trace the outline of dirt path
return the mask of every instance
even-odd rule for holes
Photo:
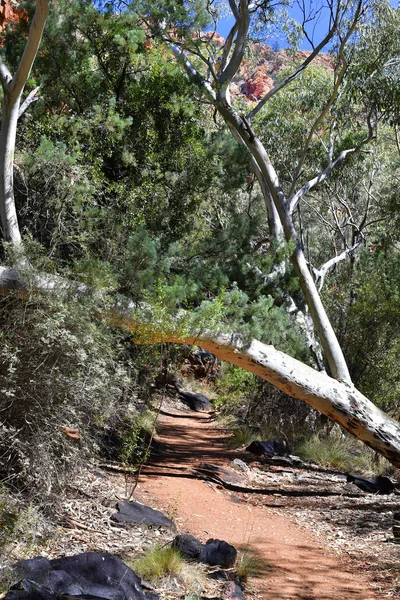
[[[378,597],[371,588],[369,580],[348,561],[339,557],[321,544],[321,540],[309,532],[296,526],[289,518],[279,515],[271,508],[249,505],[242,495],[234,494],[200,480],[189,478],[191,470],[203,462],[228,466],[232,459],[239,456],[237,452],[225,450],[225,435],[209,421],[208,415],[196,413],[162,414],[160,420],[160,435],[161,449],[146,468],[141,479],[141,493],[157,500],[159,507],[174,514],[180,533],[190,533],[205,541],[211,537],[224,539],[238,548],[247,547],[260,556],[267,566],[263,576],[253,581],[260,598],[268,600],[372,600]]]

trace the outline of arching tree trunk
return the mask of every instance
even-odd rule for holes
[[[127,299],[116,304],[112,310],[97,313],[96,317],[115,327],[122,328],[132,333],[133,342],[140,344],[152,344],[164,342],[198,345],[225,361],[238,366],[264,379],[287,394],[305,402],[338,424],[350,433],[384,456],[393,464],[400,467],[400,424],[380,410],[351,384],[340,382],[275,349],[274,347],[255,340],[245,345],[239,336],[208,333],[181,335],[179,331],[179,321],[176,322],[176,329],[167,333],[160,327],[137,316],[137,307]],[[27,281],[20,277],[16,270],[8,267],[0,267],[0,295],[5,296],[12,294],[22,299],[28,299],[33,291],[64,297],[91,295],[100,300],[101,295],[84,284],[80,284],[52,275],[30,273]]]

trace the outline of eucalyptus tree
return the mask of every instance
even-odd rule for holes
[[[33,90],[22,103],[23,93],[33,65],[39,46],[49,9],[50,0],[36,0],[35,9],[24,51],[15,72],[11,73],[4,61],[0,57],[0,82],[3,90],[2,113],[0,136],[0,211],[3,239],[17,245],[21,244],[21,237],[15,204],[13,174],[14,176],[14,159],[16,135],[18,118],[34,98],[37,90]]]
[[[259,34],[273,21],[274,9],[268,2],[249,3],[245,0],[230,0],[229,5],[232,28],[223,43],[216,34],[216,24],[211,31],[204,31],[218,21],[218,7],[216,3],[206,5],[199,2],[161,5],[120,3],[140,12],[147,29],[165,42],[190,79],[226,124],[236,140],[247,148],[252,158],[255,172],[265,199],[271,233],[279,236],[283,232],[286,240],[295,244],[291,259],[322,346],[332,377],[352,391],[343,404],[352,415],[347,421],[343,417],[344,407],[342,402],[323,411],[354,434],[360,433],[355,422],[370,412],[377,417],[373,405],[351,395],[354,389],[344,355],[318,292],[314,275],[322,281],[329,270],[342,261],[360,245],[360,236],[313,273],[306,259],[296,222],[296,211],[307,194],[324,183],[335,170],[350,156],[361,152],[374,137],[374,113],[371,109],[364,116],[364,126],[351,146],[337,144],[337,120],[335,114],[339,100],[346,90],[348,65],[359,29],[370,16],[369,7],[363,0],[352,2],[328,2],[324,8],[329,14],[327,31],[318,42],[312,44],[312,50],[299,66],[272,87],[259,102],[244,115],[242,106],[236,107],[230,93],[230,87],[242,66],[253,28]],[[286,189],[281,183],[267,147],[258,134],[256,121],[259,113],[276,94],[297,80],[322,50],[329,47],[335,50],[334,67],[331,89],[327,99],[306,133]],[[304,180],[305,167],[311,144],[316,137],[322,137],[325,150],[325,159],[318,170]],[[381,436],[383,445],[399,444],[399,428],[393,421],[389,426],[394,436]],[[254,347],[259,372],[268,353]],[[303,30],[307,32],[307,22],[318,17],[311,5],[309,14],[304,13]],[[273,378],[275,384],[289,375],[280,373]],[[293,392],[293,382],[285,382],[285,391]],[[294,380],[298,381],[299,369],[290,371]],[[377,438],[382,435],[375,430],[372,437]],[[311,379],[305,384],[309,391]],[[362,221],[357,229],[362,230]],[[342,393],[336,388],[339,398]]]
[[[230,97],[229,88],[243,61],[252,23],[260,31],[269,25],[272,8],[267,3],[249,4],[244,0],[230,1],[234,24],[224,44],[220,46],[215,42],[213,33],[203,33],[211,4],[189,3],[155,7],[144,7],[139,15],[146,24],[146,31],[163,39],[192,82],[226,124],[236,140],[248,149],[264,198],[271,230],[278,238],[283,234],[293,249],[291,259],[323,347],[332,377],[318,371],[268,345],[255,340],[245,340],[233,331],[226,335],[218,324],[218,314],[209,320],[208,327],[197,328],[196,313],[192,322],[188,315],[179,315],[167,324],[153,314],[150,323],[145,322],[143,315],[138,316],[136,304],[126,300],[117,301],[113,308],[98,311],[98,315],[114,325],[125,327],[138,335],[144,332],[146,342],[164,341],[198,343],[218,356],[250,371],[269,381],[283,391],[310,404],[395,463],[400,465],[400,426],[378,409],[354,387],[341,349],[323,305],[304,253],[295,218],[297,207],[310,191],[322,184],[349,155],[355,155],[362,150],[374,135],[372,113],[367,113],[366,124],[354,145],[344,145],[336,151],[335,123],[335,104],[346,82],[347,60],[347,46],[352,40],[364,11],[363,1],[328,4],[330,15],[328,32],[294,71],[276,84],[247,115],[236,108]],[[267,102],[295,80],[300,80],[301,75],[323,48],[334,42],[337,48],[337,61],[329,97],[307,132],[287,190],[284,190],[266,147],[257,131],[257,117]],[[29,285],[60,295],[67,293],[89,293],[87,286],[74,284],[53,275],[33,274]],[[325,144],[325,164],[309,178],[303,180],[310,145],[316,136],[322,137]],[[7,294],[13,285],[18,284],[20,297],[27,296],[26,286],[12,269],[4,267],[0,271],[2,292]],[[45,19],[39,20],[40,8],[49,4],[38,0],[31,30],[26,49],[32,48],[32,40],[36,40],[35,53],[40,39],[38,23],[43,27]],[[16,245],[20,243],[14,206],[13,229],[16,233],[12,237],[6,233],[10,217],[5,216],[4,237]],[[27,49],[21,61],[26,81],[34,56],[31,51],[28,67],[24,59]],[[202,29],[194,29],[193,12],[200,14]],[[174,12],[175,22],[167,21]],[[9,72],[3,67],[3,79]]]

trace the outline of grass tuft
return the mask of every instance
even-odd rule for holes
[[[249,550],[241,550],[238,554],[236,565],[236,573],[240,580],[244,583],[251,577],[259,577],[265,573],[267,569],[269,569],[270,565],[266,563],[263,559],[254,552]]]
[[[257,439],[257,435],[249,428],[245,426],[239,426],[241,427],[236,427],[232,430],[232,434],[227,443],[229,448],[239,448],[243,446],[247,446],[251,444],[251,442]]]
[[[374,453],[359,444],[351,438],[341,433],[321,438],[317,433],[294,448],[294,453],[304,460],[308,460],[325,467],[332,467],[342,471],[358,472],[366,474],[371,474],[376,470],[375,457]]]
[[[161,547],[157,546],[150,549],[141,557],[133,561],[132,568],[140,577],[150,582],[153,582],[165,577],[178,576],[183,572],[184,566],[184,561],[181,554],[175,549],[170,547]]]

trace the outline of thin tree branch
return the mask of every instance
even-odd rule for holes
[[[236,34],[238,30],[238,24],[236,21],[231,29],[229,34],[226,39],[223,49],[223,52],[220,60],[219,71],[221,73],[223,72],[226,66],[227,60],[232,47],[233,41]]]
[[[248,0],[240,0],[240,15],[234,17],[238,26],[236,38],[232,55],[225,69],[221,73],[218,79],[219,84],[224,87],[227,87],[239,68],[243,58],[245,50],[250,21],[248,6]],[[232,8],[233,1],[230,2]]]
[[[337,77],[330,97],[327,103],[315,121],[309,132],[300,157],[293,179],[291,189],[288,196],[290,201],[293,194],[309,148],[312,139],[317,129],[334,103],[338,95],[339,91],[341,85],[348,67],[346,59],[344,55],[344,49],[348,40],[354,31],[361,13],[362,0],[359,0],[355,14],[352,23],[340,45],[339,50],[339,55],[342,65]]]
[[[347,248],[340,254],[332,258],[328,261],[319,269],[312,267],[312,270],[318,285],[318,289],[320,292],[323,286],[326,275],[334,266],[343,261],[359,247],[363,242],[363,237],[361,236],[351,247]]]
[[[272,88],[247,115],[247,118],[250,122],[254,117],[276,93],[300,76],[303,72],[329,42],[335,33],[339,23],[340,7],[338,7],[335,20],[331,28],[325,37],[304,61],[297,70]]]
[[[40,99],[39,98],[38,92],[41,86],[37,86],[34,90],[31,91],[21,105],[19,109],[18,115],[18,119],[21,117],[30,105],[31,104],[36,101]]]
[[[305,194],[317,185],[323,182],[335,167],[342,162],[347,156],[347,155],[356,153],[373,138],[373,130],[369,117],[368,119],[369,135],[356,146],[356,147],[342,151],[337,158],[326,167],[324,171],[306,183],[293,197],[290,202],[290,213],[292,214],[298,203]]]
[[[193,66],[184,52],[177,44],[171,42],[167,42],[172,51],[175,57],[183,67],[185,71],[191,80],[202,87],[213,104],[215,104],[216,100],[216,95],[214,90],[212,87]]]

